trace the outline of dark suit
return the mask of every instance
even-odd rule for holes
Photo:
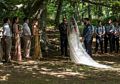
[[[117,52],[118,54],[119,48],[119,37],[120,29],[118,25],[116,28],[115,26],[115,30],[114,34],[115,38],[114,43],[115,46],[114,46],[116,54]]]
[[[104,43],[105,47],[104,45],[105,49],[105,53],[107,53],[108,41],[110,46],[110,51],[111,53],[114,49],[114,43],[113,45],[114,41],[114,33],[113,35],[114,31],[114,26],[112,25],[107,25],[105,28],[105,33],[106,31],[105,36],[104,40],[105,38],[104,42],[105,44]]]
[[[97,27],[96,30],[96,48],[95,50],[97,53],[99,45],[100,44],[101,53],[103,53],[103,43],[105,31],[105,27],[103,26],[101,27]]]
[[[59,26],[60,35],[61,45],[61,55],[64,55],[64,53],[66,57],[68,55],[67,50],[68,43],[67,32],[68,24],[66,23],[61,23]]]
[[[86,25],[83,31],[84,44],[87,52],[91,57],[92,55],[92,46],[93,32],[94,32],[93,29],[92,25]]]

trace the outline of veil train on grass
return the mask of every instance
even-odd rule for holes
[[[86,51],[83,47],[81,41],[80,43],[79,35],[79,31],[77,23],[75,19],[73,17],[74,22],[74,26],[71,21],[69,24],[69,26],[68,33],[69,31],[68,35],[68,39],[70,50],[70,57],[73,62],[77,64],[81,64],[91,66],[98,68],[112,68],[110,66],[104,65],[97,62],[91,58],[91,57]],[[74,28],[74,27],[76,27],[76,32]]]

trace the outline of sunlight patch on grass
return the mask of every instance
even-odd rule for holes
[[[53,69],[48,69],[45,67],[40,69],[46,71],[51,71]]]
[[[58,77],[63,78],[65,78],[67,76],[74,76],[78,75],[80,78],[84,78],[85,80],[85,75],[83,73],[73,72],[62,72],[64,71],[60,72],[55,72],[51,71],[51,72],[40,71],[41,74],[49,75]]]
[[[0,76],[0,81],[7,81],[10,75],[11,76],[10,74],[9,74],[7,74],[3,76]]]

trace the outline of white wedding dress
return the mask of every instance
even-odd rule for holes
[[[70,49],[70,57],[73,62],[77,64],[81,64],[91,66],[98,68],[111,68],[111,67],[106,65],[100,64],[92,59],[87,53],[85,49],[83,47],[81,42],[80,41],[79,36],[79,32],[78,27],[76,22],[75,21],[76,30],[77,30],[76,32],[74,28],[71,28],[67,31],[69,31],[68,38],[69,45]],[[72,27],[74,26],[69,26]]]

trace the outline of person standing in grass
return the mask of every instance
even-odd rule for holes
[[[92,44],[94,31],[94,28],[91,24],[91,22],[89,18],[84,18],[84,23],[85,27],[83,31],[83,36],[85,48],[87,53],[91,56],[92,56]]]
[[[23,33],[22,37],[23,35],[24,45],[24,56],[26,59],[30,59],[31,58],[30,55],[31,41],[31,32],[30,28],[28,24],[29,24],[29,20],[26,16],[23,20],[24,22],[23,27],[23,31],[22,35]]]
[[[115,52],[118,53],[119,49],[119,42],[120,30],[119,22],[116,20],[115,21],[115,32],[114,30],[115,41],[114,46],[115,44]]]
[[[3,57],[6,63],[12,62],[11,61],[11,53],[12,41],[11,36],[12,38],[12,34],[10,26],[10,20],[7,16],[7,18],[4,18],[3,32],[4,48],[4,53],[5,53],[4,57]]]
[[[108,23],[105,28],[105,32],[106,31],[104,39],[106,39],[104,41],[105,53],[107,53],[108,42],[109,42],[110,52],[112,53],[114,50],[114,27],[113,23],[111,19],[109,19]]]
[[[12,24],[13,32],[15,43],[15,56],[14,59],[15,57],[18,61],[22,61],[21,48],[20,36],[21,30],[18,23],[19,23],[19,18],[18,17],[14,17],[13,20]]]
[[[33,58],[36,59],[42,58],[42,55],[40,43],[40,33],[39,24],[37,19],[35,19],[33,20],[32,29],[33,39],[34,37],[33,41],[34,39],[34,45]]]
[[[68,51],[67,53],[68,49],[68,40],[67,36],[68,24],[66,18],[63,18],[63,22],[59,25],[60,39],[61,45],[60,44],[61,50],[61,55],[69,56],[68,55]]]
[[[102,24],[100,20],[98,23],[98,25],[96,29],[96,47],[95,52],[99,51],[98,50],[99,44],[100,46],[101,53],[103,53],[103,43],[105,32],[105,28]]]

